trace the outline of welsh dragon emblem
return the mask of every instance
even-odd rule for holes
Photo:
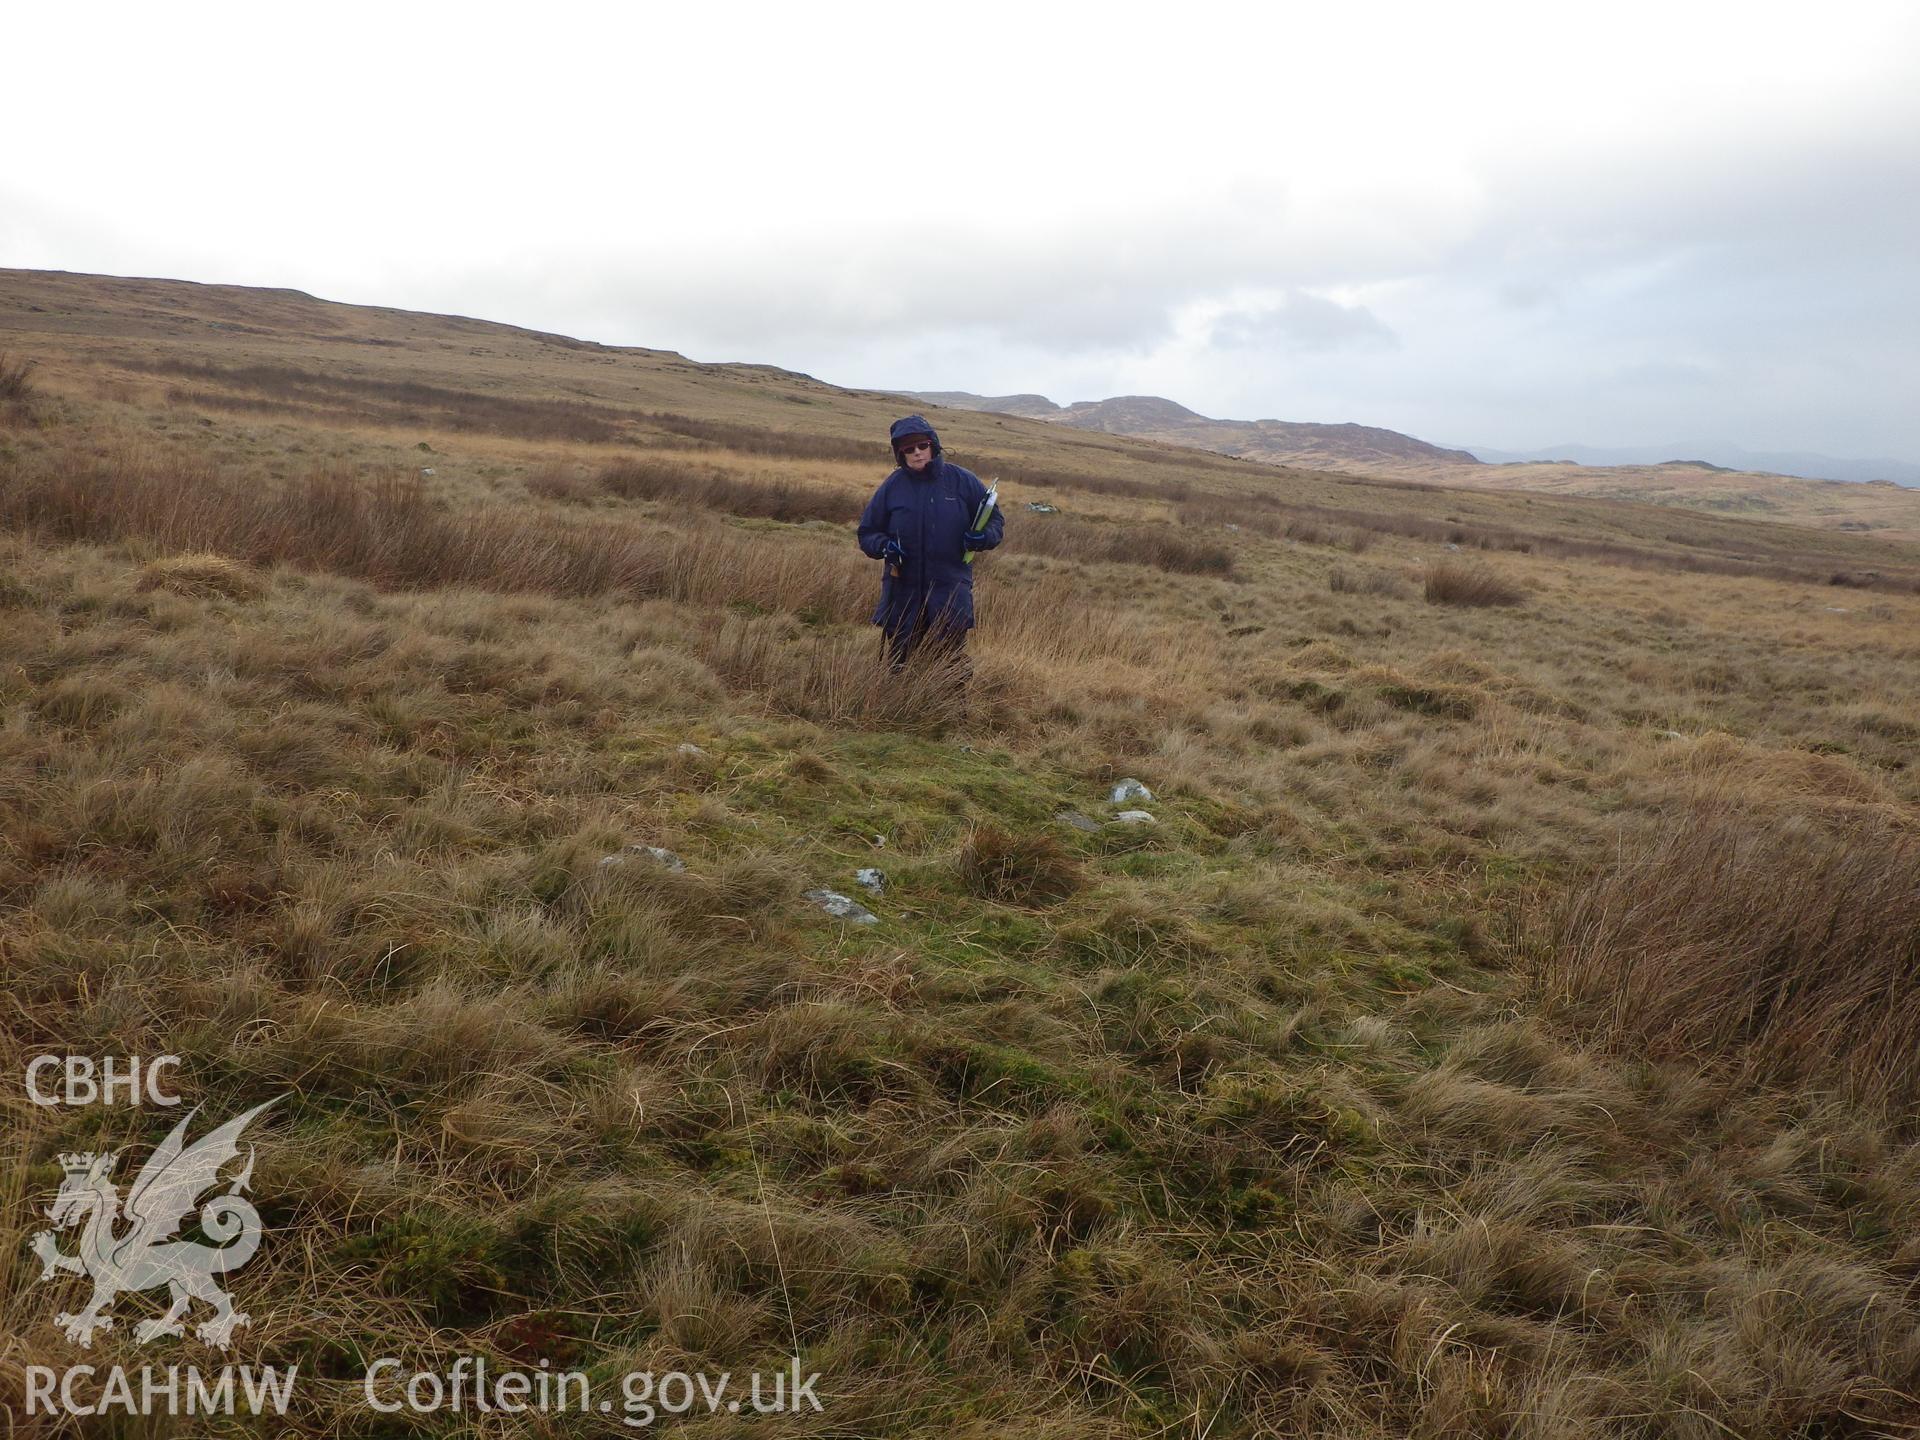
[[[47,1213],[54,1229],[37,1232],[29,1243],[44,1267],[40,1279],[49,1281],[62,1271],[88,1275],[94,1284],[90,1301],[80,1313],[55,1316],[68,1340],[90,1347],[94,1331],[113,1328],[109,1309],[118,1293],[168,1287],[172,1303],[165,1316],[144,1321],[135,1328],[135,1340],[144,1343],[163,1335],[180,1336],[193,1299],[212,1305],[215,1313],[195,1327],[197,1337],[226,1350],[237,1328],[250,1322],[216,1281],[246,1264],[258,1249],[263,1227],[255,1206],[243,1197],[253,1171],[253,1152],[225,1191],[200,1202],[201,1195],[219,1184],[219,1170],[239,1155],[238,1138],[249,1123],[280,1098],[276,1096],[187,1145],[186,1131],[198,1109],[189,1112],[150,1155],[123,1202],[111,1175],[121,1152],[60,1154],[65,1178]],[[77,1253],[61,1253],[53,1231],[84,1224]],[[200,1230],[213,1244],[175,1239],[183,1223],[197,1211]]]

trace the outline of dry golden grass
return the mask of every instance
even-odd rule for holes
[[[1225,576],[1233,571],[1232,555],[1225,546],[1182,534],[1166,523],[1124,523],[1058,515],[1022,516],[1021,547],[1025,553],[1090,563],[1099,562],[1138,564],[1176,573]]]
[[[220,596],[231,599],[255,599],[266,592],[269,584],[261,574],[222,555],[189,553],[164,557],[147,563],[136,586],[137,591],[163,590],[189,596]]]
[[[717,466],[700,466],[686,461],[622,459],[602,471],[596,482],[604,492],[625,499],[669,500],[738,515],[784,521],[823,520],[843,524],[857,520],[868,497],[847,492],[831,493],[785,479],[756,480],[736,476]]]
[[[1434,604],[1473,606],[1509,606],[1524,603],[1525,592],[1503,576],[1483,565],[1443,560],[1428,565],[1424,578],[1424,594],[1427,601]]]
[[[1376,568],[1356,569],[1336,565],[1329,574],[1329,589],[1336,594],[1358,594],[1405,598],[1410,595],[1411,590],[1404,578],[1389,571]]]
[[[31,377],[35,367],[32,361],[0,352],[0,401],[17,402],[29,399],[34,392]]]
[[[0,524],[60,540],[136,540],[170,548],[209,552],[251,565],[291,564],[366,578],[382,586],[468,586],[576,597],[621,593],[850,615],[864,593],[862,568],[843,550],[830,559],[789,550],[770,557],[750,539],[710,525],[675,530],[636,520],[590,523],[565,515],[514,513],[472,505],[456,508],[436,501],[421,478],[392,471],[363,479],[340,471],[314,472],[283,486],[251,485],[163,451],[97,456],[68,454],[44,470],[13,473],[0,484]]]
[[[781,712],[830,725],[857,725],[902,731],[938,733],[948,729],[967,712],[966,663],[960,658],[928,649],[915,653],[900,672],[890,670],[878,636],[808,635],[795,622],[730,617],[703,657],[727,683],[759,695]]]
[[[33,361],[11,357],[0,351],[0,427],[10,428],[23,427],[31,421],[34,412],[33,401],[36,391],[31,377],[35,368]]]
[[[151,373],[181,376],[217,389],[169,387],[168,400],[172,405],[264,413],[310,414],[323,419],[370,417],[390,423],[441,428],[456,432],[479,431],[539,440],[561,440],[590,443],[612,441],[622,434],[617,412],[589,403],[472,392],[405,379],[366,379],[269,363],[230,366],[168,358],[135,367]]]
[[[1595,1012],[1614,1040],[1642,1052],[1731,1059],[1774,1082],[1830,1085],[1869,1101],[1890,1103],[1896,1113],[1920,1117],[1920,825],[1864,810],[1834,829],[1799,809],[1778,810],[1740,804],[1724,790],[1706,792],[1655,835],[1572,895],[1555,934],[1554,991]]]

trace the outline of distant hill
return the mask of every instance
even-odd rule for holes
[[[1395,431],[1362,425],[1290,422],[1273,419],[1246,421],[1207,417],[1164,397],[1132,395],[1060,406],[1039,395],[984,396],[961,391],[908,392],[912,398],[944,406],[1041,419],[1075,428],[1189,446],[1267,463],[1333,469],[1411,462],[1479,463],[1471,452],[1439,447]]]
[[[1820,457],[1755,456],[1725,447],[1689,443],[1632,452],[1565,446],[1532,460],[1504,452],[1441,447],[1389,429],[1351,424],[1225,420],[1206,417],[1162,396],[1122,396],[1061,406],[1038,394],[987,396],[961,391],[903,393],[926,404],[1032,419],[1066,427],[1207,450],[1257,462],[1454,487],[1626,500],[1906,539],[1920,538],[1920,493],[1890,483],[1905,472],[1898,462],[1831,462],[1832,467],[1858,463],[1886,469],[1889,478],[1866,484],[1808,478],[1782,467],[1761,471],[1758,460],[1785,461]]]
[[[1469,448],[1480,460],[1489,464],[1567,462],[1588,467],[1642,466],[1685,463],[1708,464],[1717,469],[1812,479],[1857,482],[1886,481],[1909,487],[1920,487],[1920,464],[1888,459],[1852,459],[1807,452],[1757,452],[1730,445],[1687,441],[1658,446],[1606,447],[1570,444],[1517,452],[1475,446]]]
[[[1011,415],[1027,418],[1051,418],[1062,409],[1044,396],[1033,394],[988,397],[961,391],[941,391],[937,392],[906,392],[910,398],[945,407]]]

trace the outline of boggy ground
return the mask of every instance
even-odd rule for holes
[[[510,433],[556,422],[545,390],[498,411],[414,395],[415,421],[372,389],[327,384],[330,351],[305,348],[297,396],[81,363],[61,347],[0,431],[0,902],[7,1074],[38,1053],[181,1055],[181,1087],[214,1118],[290,1093],[257,1127],[253,1194],[273,1231],[232,1287],[252,1316],[234,1358],[300,1365],[298,1434],[625,1433],[615,1417],[428,1416],[411,1432],[359,1404],[360,1367],[378,1354],[441,1370],[459,1353],[592,1370],[819,1370],[821,1415],[696,1418],[686,1434],[1814,1436],[1920,1434],[1920,1151],[1914,1131],[1920,608],[1898,547],[1710,518],[1303,479],[1111,441],[1090,457],[1020,431],[1012,460],[962,425],[955,458],[1016,474],[1005,549],[982,562],[973,702],[957,714],[940,676],[876,674],[871,584],[846,522],[879,469],[823,425],[808,455],[755,444],[752,408],[643,397],[581,437]],[[60,1180],[57,1152],[157,1142],[176,1112],[30,1109],[11,1086],[0,1384],[15,1407],[25,1364],[216,1362],[197,1342],[137,1347],[140,1298],[84,1353],[51,1326],[81,1284],[41,1285],[25,1243]],[[1156,825],[1074,829],[1126,775],[1148,784]],[[140,364],[242,367],[258,354],[145,339]],[[801,899],[820,884],[863,895],[882,920],[852,928]],[[887,872],[877,899],[852,886],[860,866]]]

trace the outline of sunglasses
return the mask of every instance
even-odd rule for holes
[[[933,447],[931,441],[922,439],[908,443],[903,443],[900,447],[900,453],[904,455],[916,453],[922,450],[929,450]]]

